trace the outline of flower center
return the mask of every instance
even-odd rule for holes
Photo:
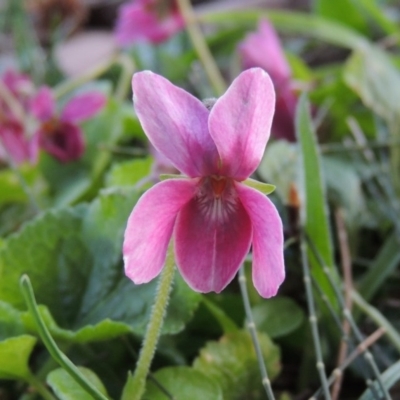
[[[47,136],[52,136],[56,133],[60,126],[59,122],[57,119],[53,118],[52,119],[45,121],[42,125],[42,130],[46,135]]]
[[[228,179],[224,177],[218,176],[212,176],[208,179],[210,179],[211,186],[213,191],[216,198],[220,198],[224,191],[227,185],[228,181]]]
[[[196,197],[199,207],[205,218],[213,221],[217,220],[220,222],[225,222],[236,209],[239,201],[232,179],[222,176],[212,175],[201,179]]]

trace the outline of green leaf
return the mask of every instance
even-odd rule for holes
[[[356,29],[364,33],[368,33],[368,27],[365,19],[360,11],[359,6],[356,6],[352,0],[336,0],[333,2],[329,0],[318,0],[314,3],[314,7],[318,14],[326,18],[331,20],[335,20],[340,23],[344,24],[348,26]],[[347,12],[343,12],[344,9]]]
[[[13,337],[1,342],[0,343],[0,379],[23,379],[28,380],[31,374],[28,364],[31,353],[36,343],[36,338],[28,335],[20,335],[22,336]]]
[[[266,195],[271,194],[277,188],[274,185],[260,182],[249,178],[242,182],[244,184],[248,186],[257,190]]]
[[[200,21],[212,23],[218,23],[239,26],[242,24],[255,23],[261,18],[268,18],[277,28],[289,33],[302,34],[308,37],[312,37],[338,46],[353,49],[361,48],[368,45],[368,40],[356,31],[332,20],[318,16],[299,12],[285,11],[265,11],[258,9],[242,9],[238,11],[220,12],[210,13],[199,16]]]
[[[400,73],[386,53],[378,47],[372,45],[354,52],[348,61],[344,70],[344,78],[348,86],[356,92],[367,107],[386,120],[392,139],[397,140],[400,136],[399,126],[400,120],[400,110],[398,106],[400,103]],[[390,148],[391,166],[391,178],[394,184],[396,191],[400,191],[400,149],[397,145]]]
[[[252,341],[249,333],[245,331],[225,335],[217,342],[208,342],[206,346],[200,351],[200,355],[194,361],[193,367],[197,370],[212,378],[219,383],[223,391],[224,399],[237,400],[246,398],[250,392],[256,398],[261,397],[264,392],[261,382],[261,377],[257,360]],[[272,381],[277,376],[280,370],[280,352],[267,335],[259,332],[258,336],[266,365],[269,377]]]
[[[0,341],[13,337],[21,335],[25,332],[21,317],[19,312],[9,304],[0,300]]]
[[[55,337],[82,343],[89,341],[109,339],[128,332],[144,334],[154,300],[157,280],[145,285],[135,285],[124,276],[122,262],[122,243],[126,222],[139,194],[130,188],[106,189],[98,198],[89,205],[81,205],[73,208],[61,209],[46,212],[28,224],[17,234],[6,240],[0,251],[0,300],[6,301],[18,309],[24,309],[25,305],[19,290],[19,277],[25,273],[30,277],[38,302],[48,308],[40,308]],[[177,276],[162,333],[175,333],[181,330],[191,318],[201,299],[199,294],[191,290],[181,278]],[[35,332],[32,322],[25,314],[23,320],[26,327],[31,331]]]
[[[267,334],[274,339],[288,334],[299,328],[302,324],[305,318],[303,310],[291,299],[287,297],[276,297],[258,304],[252,308],[254,321],[259,331]]]
[[[35,196],[42,195],[46,188],[45,184],[36,167],[28,164],[24,164],[19,166],[18,167],[18,172],[8,169],[0,170],[0,205],[14,202],[21,203],[27,202],[28,200],[26,193],[23,188],[17,174],[19,173]]]
[[[301,205],[302,209],[302,223],[308,235],[315,245],[321,256],[324,263],[331,271],[335,271],[330,233],[328,214],[324,183],[322,175],[320,156],[313,125],[311,119],[308,99],[304,93],[300,98],[297,109],[296,116],[296,131],[301,150],[300,171],[302,175],[301,181],[303,185],[300,189],[304,201]],[[323,291],[328,297],[332,304],[336,304],[334,292],[328,280],[313,253],[309,249],[308,253],[311,266],[311,274],[320,286]]]
[[[147,142],[147,138],[139,121],[135,114],[134,109],[131,102],[129,103],[126,102],[120,105],[120,109],[122,122],[122,140],[132,140],[132,138]]]
[[[357,6],[362,8],[364,12],[368,14],[368,17],[376,21],[384,32],[385,32],[389,35],[398,34],[399,30],[398,25],[387,16],[383,4],[380,4],[374,0],[357,0]]]
[[[224,333],[226,334],[238,331],[238,328],[234,321],[226,314],[222,308],[217,305],[212,301],[203,296],[202,301],[209,311],[219,323]]]
[[[296,163],[298,159],[298,149],[296,145],[283,140],[280,140],[270,143],[267,147],[263,158],[257,170],[261,177],[276,184],[276,192],[277,194],[284,204],[287,204],[289,196],[290,186],[298,181]]]
[[[91,400],[94,398],[88,393],[63,369],[59,368],[49,373],[46,380],[48,385],[49,385],[60,400]],[[103,394],[107,396],[107,392],[103,384],[96,374],[88,368],[82,367],[78,367],[78,368],[84,377]]]
[[[13,202],[23,202],[27,200],[27,197],[21,185],[15,172],[11,170],[5,170],[0,170],[0,204],[4,203]]]
[[[343,71],[346,84],[359,95],[366,106],[390,123],[395,118],[400,116],[400,111],[397,106],[400,101],[400,74],[386,53],[377,47],[373,46],[367,46],[354,52],[348,60]]]
[[[154,375],[154,379],[173,396],[174,400],[201,400],[206,399],[219,400],[223,400],[223,396],[222,391],[217,382],[208,376],[192,368],[186,367],[168,367],[157,371]],[[144,400],[165,400],[167,397],[153,381],[148,381],[145,394],[143,395]]]
[[[62,297],[65,293],[62,271],[72,265],[67,262],[76,259],[75,283],[79,288],[82,274],[77,267],[84,271],[83,267],[87,260],[87,252],[78,244],[77,234],[80,230],[82,213],[86,210],[83,205],[74,209],[62,209],[47,211],[28,223],[17,233],[5,240],[0,252],[0,300],[6,301],[16,308],[25,309],[25,303],[19,289],[19,280],[22,273],[27,273],[31,279],[36,290],[38,301],[44,304],[49,304],[52,312],[58,318],[63,319],[66,304]]]
[[[127,324],[114,321],[107,318],[96,324],[92,325],[87,325],[80,329],[76,330],[65,329],[60,327],[54,319],[46,306],[38,306],[39,312],[51,335],[55,340],[59,340],[83,344],[91,342],[109,340],[131,332],[130,328]],[[26,312],[20,313],[21,320],[26,331],[30,333],[38,334],[37,326],[31,314],[32,313]]]
[[[142,179],[150,175],[153,160],[150,156],[142,159],[136,159],[119,163],[118,164],[114,164],[110,171],[107,175],[106,180],[106,187],[119,186],[132,186],[138,183]]]
[[[321,166],[328,190],[327,194],[330,201],[344,208],[346,220],[351,227],[356,226],[360,226],[360,223],[364,222],[365,206],[361,185],[361,180],[355,169],[353,164],[342,158],[331,156],[324,156],[321,160]],[[275,141],[268,146],[258,169],[258,172],[263,179],[275,182],[277,186],[276,192],[284,204],[288,202],[290,186],[294,184],[298,185],[302,183],[299,179],[298,160],[299,149],[297,145],[286,141]]]
[[[342,158],[330,156],[324,156],[322,159],[322,168],[328,190],[328,197],[330,201],[343,209],[345,218],[347,223],[350,228],[358,228],[363,221],[363,216],[366,210],[362,189],[361,180],[355,169],[353,164]]]

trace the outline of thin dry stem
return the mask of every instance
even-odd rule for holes
[[[226,89],[226,84],[212,55],[204,39],[203,35],[197,22],[195,14],[189,0],[178,0],[177,3],[181,13],[185,21],[186,28],[193,45],[204,68],[209,80],[218,96],[222,95]]]
[[[357,357],[363,353],[376,342],[386,333],[386,329],[384,327],[380,327],[364,340],[360,343],[359,343],[355,349],[347,358],[343,363],[341,366],[342,370],[352,363]]]

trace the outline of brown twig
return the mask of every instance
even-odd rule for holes
[[[353,351],[343,362],[335,371],[341,371],[337,374],[341,375],[343,370],[349,366],[355,359],[363,353],[371,346],[377,341],[379,340],[382,335],[386,333],[386,329],[384,327],[380,327],[375,331],[356,347]]]
[[[351,256],[348,243],[348,238],[342,211],[340,208],[335,211],[335,218],[339,245],[341,256],[341,265],[343,270],[344,282],[344,291],[345,305],[347,310],[351,311],[352,305],[352,301],[351,294],[353,286],[352,279],[351,260]],[[344,338],[349,336],[351,329],[348,319],[343,319],[342,325],[343,329],[343,337],[340,344],[337,361],[337,370],[340,370],[340,368],[346,358],[348,347],[348,343]],[[342,373],[339,374],[332,388],[331,396],[333,400],[338,399],[340,393],[342,381]]]

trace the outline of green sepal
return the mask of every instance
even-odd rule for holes
[[[249,178],[242,182],[244,184],[257,190],[266,195],[268,195],[275,191],[276,187],[275,185],[260,182]]]
[[[187,177],[180,174],[160,174],[159,177],[161,181],[163,181],[169,179],[183,179],[187,178]]]

